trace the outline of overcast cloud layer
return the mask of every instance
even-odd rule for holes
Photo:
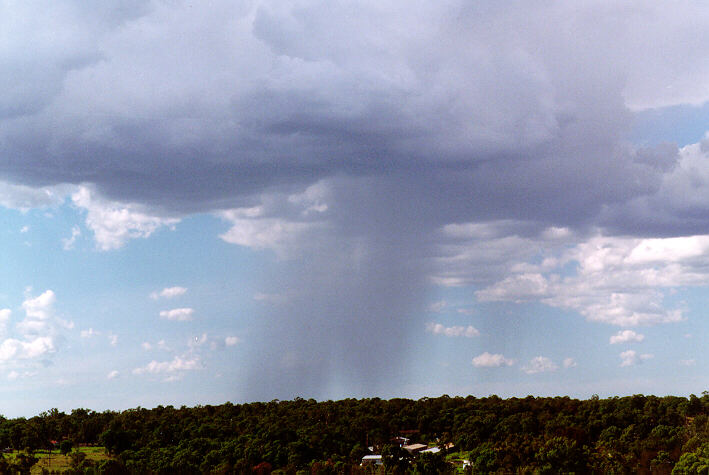
[[[379,391],[383,374],[392,379],[391,361],[411,352],[409,342],[412,315],[421,315],[438,287],[470,287],[470,302],[537,302],[619,327],[612,343],[640,342],[644,336],[625,327],[680,322],[690,317],[682,305],[665,301],[669,291],[709,284],[709,143],[644,145],[629,140],[636,112],[670,106],[699,106],[709,101],[709,8],[694,2],[514,2],[309,1],[178,2],[134,0],[113,7],[74,2],[0,2],[0,180],[0,205],[23,210],[72,203],[100,252],[113,252],[198,214],[209,213],[224,222],[223,242],[273,254],[279,263],[273,275],[264,275],[260,327],[256,331],[244,396],[250,398],[290,397],[306,386],[317,396],[336,383],[370,395]],[[200,369],[199,359],[177,355],[132,371],[134,376]],[[6,353],[28,355],[54,352],[53,340],[5,340]],[[429,336],[479,338],[479,331],[464,320],[452,326],[428,321]],[[521,368],[528,374],[560,371],[577,365],[537,356]],[[472,360],[475,367],[508,367],[515,362],[491,348]],[[192,307],[164,308],[161,318],[178,322],[197,318]],[[625,352],[621,364],[629,367],[651,356]],[[62,244],[70,251],[83,231],[76,226]],[[183,294],[187,289],[172,287],[153,298]],[[48,322],[27,312],[27,328]]]

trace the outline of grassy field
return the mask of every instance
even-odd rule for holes
[[[39,460],[31,469],[31,474],[41,474],[43,468],[52,471],[63,471],[71,467],[71,457],[62,455],[59,450],[53,450],[50,455],[49,451],[39,451],[34,454]],[[81,447],[77,449],[86,455],[86,459],[98,462],[111,458],[105,452],[104,447]],[[7,458],[14,458],[15,453],[7,454]]]

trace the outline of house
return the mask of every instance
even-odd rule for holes
[[[420,452],[428,448],[426,444],[411,444],[409,445],[404,445],[402,448],[408,452],[412,455],[418,454]]]
[[[402,447],[409,444],[410,439],[402,436],[398,436],[391,439],[391,443],[400,447]]]
[[[383,463],[382,459],[382,455],[366,455],[362,457],[362,459],[361,466],[374,465],[382,465]]]

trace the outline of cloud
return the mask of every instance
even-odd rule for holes
[[[17,339],[11,338],[3,340],[0,344],[0,363],[5,363],[12,360],[35,359],[43,356],[56,350],[55,349],[53,338],[49,337],[38,337],[25,341],[21,341]]]
[[[506,358],[501,354],[492,354],[485,352],[473,358],[472,363],[474,367],[489,368],[505,366],[511,366],[514,364],[514,360]]]
[[[193,316],[194,310],[191,308],[177,308],[173,309],[160,311],[159,316],[164,319],[176,321],[189,321],[193,319],[192,314]]]
[[[526,374],[534,374],[544,372],[552,372],[557,370],[558,366],[550,359],[546,357],[542,356],[538,356],[531,359],[528,364],[521,368]]]
[[[176,356],[170,361],[159,362],[155,360],[152,361],[145,366],[133,369],[132,373],[137,375],[152,374],[160,374],[165,373],[169,374],[186,371],[196,370],[201,369],[201,365],[199,361],[196,357],[190,358]]]
[[[47,290],[37,297],[27,299],[22,303],[22,307],[28,318],[40,320],[46,320],[51,317],[52,307],[56,299],[54,292],[51,290]]]
[[[563,367],[566,369],[574,367],[578,366],[577,365],[576,361],[572,358],[568,357],[563,360]]]
[[[610,344],[615,344],[631,342],[642,342],[645,338],[643,334],[637,333],[631,330],[623,330],[614,335],[610,337]]]
[[[117,249],[123,246],[129,239],[142,238],[147,238],[159,228],[165,226],[172,227],[178,223],[180,219],[152,215],[145,211],[141,205],[107,201],[99,197],[87,187],[83,186],[71,196],[73,203],[78,207],[86,210],[86,226],[93,231],[97,246],[104,251]]]
[[[440,300],[442,301],[435,302],[430,305],[429,306],[429,311],[436,313],[440,313],[441,312],[446,308],[447,304],[448,303],[444,300]]]
[[[705,6],[697,4],[524,3],[513,8],[480,2],[391,2],[372,4],[262,1],[255,5],[217,0],[204,10],[179,2],[131,2],[128,7],[89,6],[79,3],[23,4],[0,19],[7,45],[0,113],[0,204],[17,209],[53,206],[70,194],[101,250],[119,249],[131,239],[146,238],[191,213],[215,212],[229,226],[220,236],[225,243],[273,251],[292,260],[265,273],[291,292],[278,309],[263,310],[264,342],[275,333],[284,348],[255,348],[251,387],[263,389],[262,397],[293,394],[303,385],[316,392],[352,368],[352,388],[369,387],[396,375],[382,363],[407,347],[400,329],[426,309],[429,283],[476,286],[479,301],[536,302],[579,313],[587,319],[625,327],[682,321],[687,311],[664,300],[667,289],[708,284],[703,238],[661,243],[646,240],[701,237],[709,222],[706,153],[700,144],[678,150],[674,145],[646,146],[627,144],[634,111],[679,104],[703,104],[709,97]],[[298,372],[263,371],[280,359],[276,351],[297,355]]]
[[[120,375],[120,372],[116,370],[111,370],[107,375],[107,379],[111,380],[114,379]]]
[[[479,331],[472,326],[458,326],[446,327],[439,323],[430,322],[426,326],[426,330],[431,333],[438,335],[443,335],[449,337],[467,337],[469,338],[479,336]]]
[[[165,288],[158,292],[156,291],[152,292],[150,295],[151,298],[156,300],[160,298],[172,298],[183,295],[187,292],[187,288],[183,287],[176,286],[172,287]]]
[[[62,240],[64,250],[68,250],[73,249],[74,243],[75,245],[76,240],[81,234],[80,228],[77,226],[73,226],[71,236]]]
[[[118,335],[110,333],[107,336],[110,345],[112,346],[116,346],[118,342]]]
[[[34,188],[29,186],[14,184],[0,180],[0,206],[11,209],[15,209],[26,212],[31,209],[41,208],[59,205],[63,200],[70,187],[60,185],[56,186]],[[23,233],[29,230],[29,226],[24,226],[21,230]]]
[[[686,286],[700,286],[709,282],[709,274],[702,263],[709,257],[705,236],[645,239],[637,238],[619,238],[596,235],[578,240],[574,246],[562,246],[532,238],[526,238],[527,243],[517,243],[530,254],[502,259],[503,273],[509,275],[476,292],[476,297],[483,301],[539,301],[548,305],[577,311],[588,319],[620,326],[650,325],[683,321],[683,308],[665,308],[663,290]],[[571,274],[561,278],[562,269],[571,265],[575,267]],[[541,252],[544,257],[540,265],[531,263],[532,259]],[[667,259],[653,258],[660,252],[666,252]]]
[[[262,196],[260,205],[246,208],[236,208],[220,211],[217,215],[222,219],[230,223],[231,227],[219,237],[226,242],[259,250],[268,249],[275,251],[280,257],[286,257],[301,246],[306,245],[309,239],[313,239],[313,232],[321,228],[321,214],[328,210],[328,205],[324,203],[330,193],[329,185],[324,182],[318,182],[308,187],[301,193],[286,194],[282,193]]]
[[[225,345],[228,346],[234,346],[238,344],[241,340],[238,337],[234,336],[228,336],[226,337],[225,338]]]
[[[25,312],[26,317],[16,325],[17,329],[27,337],[46,333],[51,331],[52,324],[51,320],[53,316],[53,308],[56,298],[53,290],[47,290],[36,297],[29,297],[22,303],[22,307]]]
[[[653,358],[653,354],[638,354],[633,350],[627,350],[627,351],[620,353],[621,362],[620,366],[623,367],[634,366],[646,360]]]
[[[685,359],[679,361],[679,364],[683,366],[692,366],[696,365],[696,360],[694,359]]]

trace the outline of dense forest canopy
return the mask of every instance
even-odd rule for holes
[[[266,473],[279,470],[285,473],[366,473],[374,468],[360,467],[362,456],[373,453],[384,454],[384,465],[376,469],[381,472],[416,472],[456,470],[452,464],[446,464],[446,450],[422,458],[406,458],[392,441],[403,434],[416,443],[445,447],[472,462],[466,470],[476,473],[507,472],[551,473],[564,472],[597,473],[705,473],[709,466],[709,391],[698,397],[660,397],[639,395],[601,399],[578,400],[567,397],[486,398],[441,396],[435,398],[382,400],[378,398],[319,402],[302,399],[241,404],[226,403],[218,406],[136,408],[120,412],[76,409],[69,414],[53,409],[31,418],[0,419],[0,446],[31,453],[69,440],[72,445],[102,445],[114,457],[109,473]],[[89,464],[75,469],[79,473],[102,473]]]

